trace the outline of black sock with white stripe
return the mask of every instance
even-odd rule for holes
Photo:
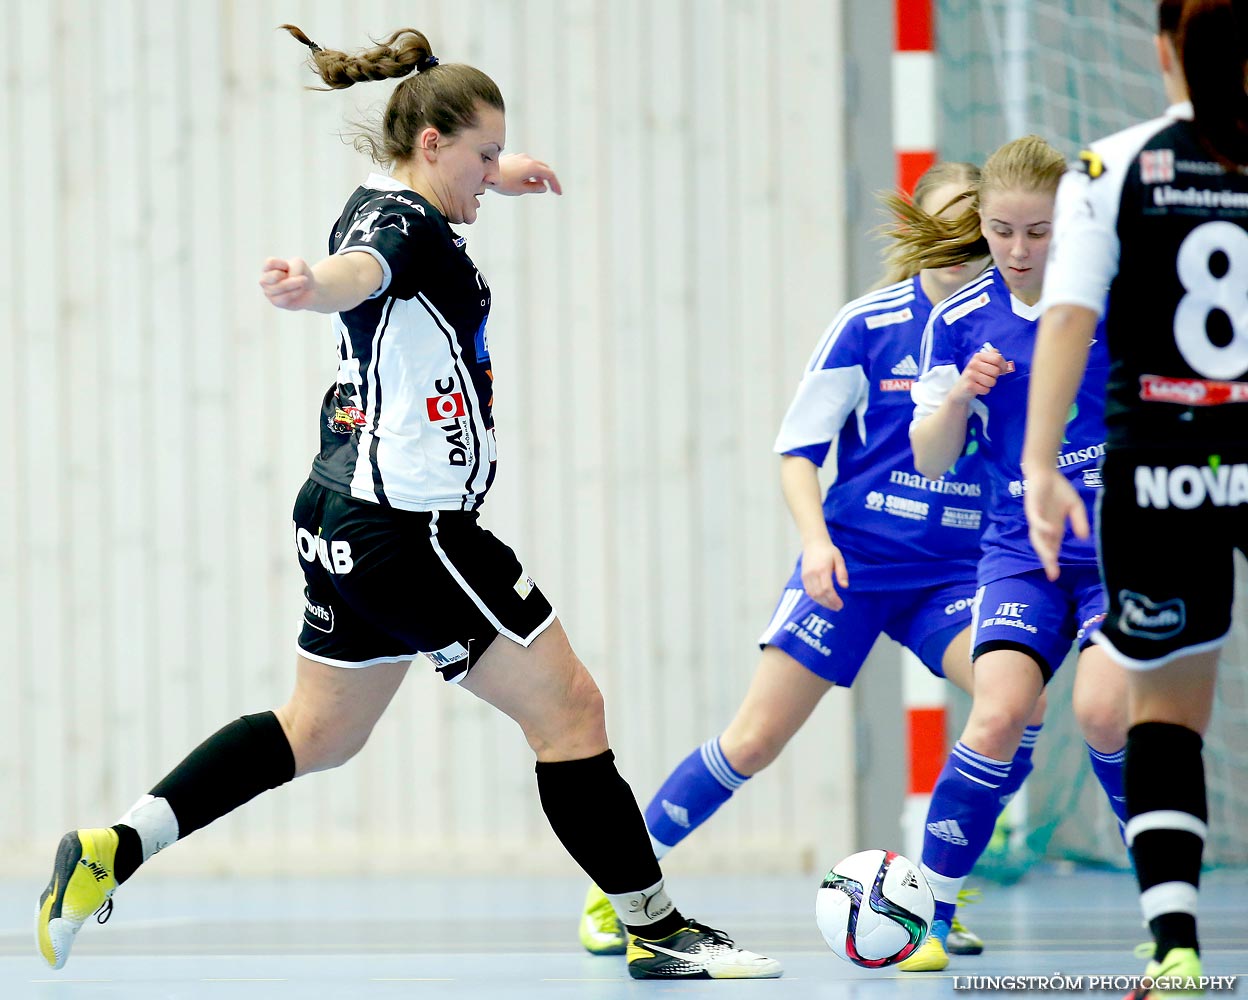
[[[571,856],[606,894],[629,931],[648,940],[658,940],[678,931],[684,924],[684,918],[668,898],[663,885],[663,877],[640,810],[630,787],[616,769],[613,752],[609,750],[590,758],[558,762],[537,762],[536,769],[540,801],[552,828]]]
[[[1155,960],[1161,961],[1169,950],[1176,947],[1199,949],[1196,924],[1199,879],[1204,842],[1207,832],[1207,806],[1201,736],[1187,727],[1169,723],[1149,722],[1135,725],[1128,732],[1124,781],[1127,803],[1126,842],[1131,851],[1141,892],[1141,908],[1156,941]]]

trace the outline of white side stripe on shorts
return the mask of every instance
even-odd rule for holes
[[[1126,825],[1125,832],[1127,846],[1131,847],[1136,837],[1143,832],[1155,830],[1172,830],[1192,833],[1204,840],[1207,839],[1207,824],[1192,814],[1176,810],[1155,810],[1132,817]]]
[[[474,590],[446,555],[437,538],[438,531],[437,526],[439,511],[434,510],[430,522],[430,541],[432,547],[448,571],[465,593],[500,634],[526,647],[548,626],[556,614],[553,610],[548,618],[528,637],[523,637],[506,628]]]
[[[980,614],[985,588],[981,586],[977,590],[972,601],[971,610],[971,624],[970,647],[972,655],[978,641],[978,631],[980,618]]]
[[[760,645],[768,644],[800,600],[804,590],[800,589],[787,589],[782,598],[773,617],[764,630],[758,641]]]
[[[1155,659],[1145,660],[1138,660],[1125,655],[1116,649],[1109,637],[1099,630],[1093,633],[1091,639],[1104,650],[1111,660],[1130,670],[1146,671],[1167,665],[1177,659],[1184,657],[1218,650],[1225,644],[1231,634],[1229,629],[1222,636],[1210,641],[1199,643],[1176,650]]]

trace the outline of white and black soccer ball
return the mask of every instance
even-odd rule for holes
[[[928,933],[934,914],[934,898],[928,882],[915,864],[899,854],[878,849],[856,853],[834,865],[821,884],[816,897],[816,918],[819,929],[830,948],[843,959],[865,968],[883,968],[904,960],[920,946]]]

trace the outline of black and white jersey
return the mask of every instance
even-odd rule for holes
[[[1053,242],[1044,289],[1044,305],[1077,304],[1107,315],[1107,334],[1111,363],[1106,405],[1107,447],[1242,444],[1248,435],[1248,175],[1221,167],[1202,146],[1191,120],[1191,105],[1176,105],[1160,118],[1127,129],[1094,144],[1063,178],[1058,193]]]
[[[426,200],[387,176],[372,174],[350,198],[328,241],[330,253],[365,252],[376,258],[383,272],[381,288],[357,307],[333,316],[340,361],[336,383],[326,394],[322,408],[321,448],[310,477],[323,486],[361,499],[405,510],[472,510],[479,507],[494,477],[496,454],[492,409],[492,374],[486,331],[491,299],[489,287],[442,214]]]

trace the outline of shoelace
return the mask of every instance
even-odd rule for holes
[[[735,947],[735,942],[724,931],[716,929],[692,919],[686,920],[686,926],[708,936],[714,944],[724,945],[730,947]]]
[[[976,888],[959,889],[957,900],[959,906],[968,905],[973,905],[979,902],[982,894],[981,890]],[[951,931],[964,934],[969,932],[955,911],[955,913],[950,923]]]
[[[96,919],[99,924],[103,924],[107,922],[113,910],[113,902],[110,896],[95,912]]]
[[[1137,944],[1132,951],[1136,959],[1154,959],[1156,952],[1156,944],[1152,941]],[[1148,992],[1141,987],[1127,996],[1126,1000],[1147,1000]],[[1163,964],[1156,974],[1159,978],[1166,976],[1170,970]]]

